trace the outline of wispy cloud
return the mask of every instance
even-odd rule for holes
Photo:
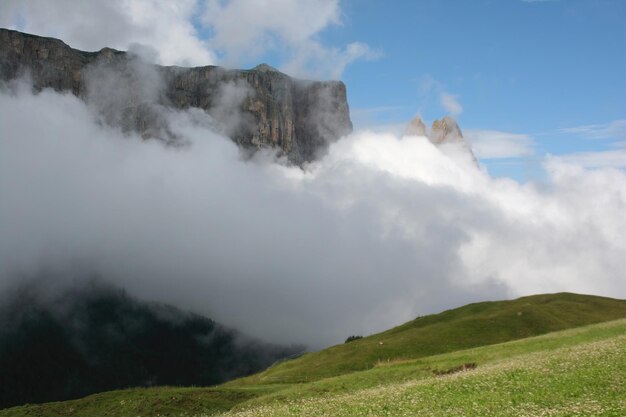
[[[373,115],[394,112],[408,108],[405,106],[379,106],[377,107],[361,108],[351,109],[351,115],[354,116]]]
[[[356,108],[350,110],[352,122],[356,130],[367,130],[379,132],[392,132],[396,134],[401,135],[406,126],[406,122],[403,118],[408,106],[376,106],[378,107]]]
[[[358,60],[371,60],[379,58],[383,53],[361,42],[353,42],[341,47],[328,45],[320,41],[319,34],[330,27],[342,25],[342,13],[339,0],[286,0],[270,2],[253,2],[242,0],[207,0],[201,21],[205,28],[210,29],[213,35],[207,42],[227,64],[236,65],[251,58],[257,59],[267,53],[287,54],[279,69],[300,77],[325,78],[339,78],[348,64]]]
[[[626,119],[619,119],[603,124],[593,124],[574,127],[561,129],[560,132],[563,133],[575,134],[590,139],[612,139],[626,141]]]
[[[473,150],[477,157],[483,159],[494,159],[515,158],[527,156],[534,154],[534,143],[533,138],[529,135],[490,130],[465,130],[465,136],[470,142]]]
[[[421,77],[421,79],[419,87],[419,91],[421,95],[425,95],[429,94],[434,90],[439,90],[443,88],[440,82],[436,80],[431,74],[426,74]]]
[[[570,154],[554,157],[553,158],[557,160],[581,166],[587,168],[613,168],[626,169],[626,149],[617,149],[617,150],[590,152],[583,152]]]
[[[434,97],[438,98],[439,103],[446,112],[453,115],[457,115],[463,113],[463,108],[459,100],[459,95],[456,95],[449,92],[444,84],[439,81],[429,74],[426,74],[422,76],[419,87],[419,93],[423,101]]]
[[[458,96],[450,94],[444,91],[440,95],[440,103],[446,111],[454,115],[457,115],[463,112],[463,108],[458,100]]]
[[[582,166],[586,168],[615,168],[626,169],[626,119],[619,119],[605,123],[584,125],[561,129],[557,133],[577,136],[584,139],[602,141],[610,149],[582,152],[578,152],[555,156],[552,159]]]

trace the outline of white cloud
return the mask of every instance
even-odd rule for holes
[[[196,123],[201,114],[181,112],[168,114],[172,131],[191,142],[191,147],[168,148],[155,141],[143,141],[98,124],[88,108],[75,97],[45,91],[35,97],[29,93],[0,94],[0,205],[0,283],[49,268],[93,270],[142,297],[172,303],[207,314],[220,321],[275,341],[302,341],[315,346],[342,341],[349,334],[378,331],[420,315],[474,301],[542,292],[569,291],[626,298],[623,272],[626,268],[626,173],[619,170],[591,170],[556,158],[547,161],[547,183],[543,187],[492,178],[445,155],[425,138],[358,132],[333,144],[327,156],[304,171],[262,159],[242,162],[235,144]]]
[[[332,26],[341,24],[341,11],[338,0],[275,0],[271,1],[217,0],[109,0],[105,1],[91,0],[82,1],[66,0],[49,1],[41,0],[5,0],[0,3],[0,26],[61,39],[74,48],[91,51],[107,47],[126,50],[133,44],[145,45],[157,51],[159,63],[169,65],[197,66],[215,64],[234,66],[257,59],[265,53],[272,52],[278,54],[281,68],[295,76],[314,78],[339,78],[347,66],[356,60],[377,58],[381,54],[362,42],[353,42],[341,47],[324,45],[318,38],[319,33]],[[194,23],[202,29],[203,33],[199,33]]]
[[[289,45],[297,45],[308,41],[315,35],[330,25],[340,25],[340,9],[338,0],[314,0],[310,1],[290,0],[256,1],[230,0],[226,1],[218,0],[206,0],[206,10],[203,15],[203,23],[212,28],[214,35],[211,40],[212,46],[236,58],[246,55],[257,56],[277,45],[277,41],[282,41]]]
[[[458,100],[458,95],[452,95],[446,92],[442,92],[440,95],[440,103],[449,114],[455,115],[462,114],[463,108]]]
[[[350,115],[353,125],[356,130],[371,130],[381,132],[391,132],[395,134],[401,135],[406,128],[407,122],[395,123],[391,123],[382,120],[398,118],[393,116],[397,114],[402,114],[406,112],[407,108],[406,106],[377,106],[379,107],[363,108],[350,108]]]
[[[285,63],[281,68],[285,72],[302,78],[325,79],[323,78],[339,79],[347,66],[353,62],[360,59],[369,60],[377,59],[380,55],[380,53],[371,49],[368,45],[359,42],[351,43],[344,49],[326,47],[315,41],[301,43],[295,48],[293,57]]]
[[[324,46],[316,37],[319,33],[330,26],[341,24],[341,12],[338,0],[278,0],[270,2],[252,2],[241,0],[208,0],[202,22],[214,32],[209,44],[224,55],[225,63],[236,64],[245,59],[257,58],[270,50],[284,55],[285,60],[281,69],[295,76],[318,78],[339,78],[348,64],[359,59],[374,59],[380,55],[364,43],[358,42],[351,43],[342,48]]]
[[[392,123],[365,123],[360,126],[355,121],[355,130],[366,131],[379,134],[391,134],[399,137],[403,135],[407,128],[407,122]]]
[[[534,143],[532,138],[528,135],[497,131],[487,130],[464,130],[465,138],[470,142],[472,149],[477,157],[483,159],[491,159],[514,158],[528,156],[534,154]]]
[[[191,21],[194,15],[198,12],[196,0],[169,1],[165,0],[109,0],[105,1],[91,0],[82,1],[66,0],[47,1],[43,0],[3,0],[0,4],[0,26],[24,31],[43,36],[58,37],[74,48],[91,51],[106,47],[127,50],[131,44],[138,43],[149,46],[158,52],[160,64],[207,65],[215,63],[215,56],[199,37]]]

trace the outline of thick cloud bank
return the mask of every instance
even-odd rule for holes
[[[568,291],[626,297],[626,238],[626,174],[620,170],[589,170],[554,159],[546,160],[547,182],[540,185],[493,179],[450,150],[439,150],[424,138],[357,132],[333,145],[325,158],[303,169],[279,165],[267,153],[245,162],[233,142],[212,132],[199,112],[168,113],[170,128],[190,145],[170,148],[155,140],[144,141],[101,124],[80,99],[47,91],[34,95],[25,89],[0,93],[0,289],[45,270],[96,273],[144,299],[167,302],[211,316],[217,321],[274,342],[302,342],[314,347],[342,341],[347,335],[380,330],[423,314],[473,301],[544,292]]]

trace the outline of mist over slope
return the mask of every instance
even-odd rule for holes
[[[126,294],[124,290],[84,277],[72,286],[59,286],[50,282],[32,281],[4,293],[0,299],[0,404],[0,408],[27,403],[56,401],[82,397],[92,393],[131,387],[164,385],[179,386],[208,386],[264,369],[279,359],[298,352],[303,348],[281,346],[264,343],[222,326],[212,320],[167,305],[142,302]]]
[[[546,159],[546,182],[521,184],[508,179],[494,179],[458,154],[434,146],[425,137],[356,132],[334,143],[325,157],[302,168],[285,165],[269,149],[246,161],[233,141],[216,132],[210,116],[197,109],[163,112],[171,131],[185,140],[185,146],[173,147],[147,140],[102,121],[100,113],[74,96],[46,90],[33,94],[28,84],[13,83],[0,92],[0,122],[5,132],[0,138],[0,284],[3,288],[24,276],[32,276],[41,270],[82,268],[103,276],[141,298],[161,301],[191,309],[247,333],[277,342],[304,343],[314,348],[342,341],[350,334],[368,334],[424,314],[481,299],[497,299],[526,294],[565,291],[625,297],[626,235],[626,173],[613,169],[588,170],[553,158]]]
[[[380,333],[360,338],[316,352],[312,352],[279,364],[259,373],[232,383],[291,383],[308,382],[374,368],[382,362],[404,361],[444,354],[449,352],[502,343],[566,329],[619,319],[626,317],[626,300],[568,293],[530,295],[513,300],[491,301],[474,303],[439,313],[420,317]]]
[[[372,333],[423,314],[473,301],[539,293],[565,291],[626,297],[626,282],[621,271],[626,270],[626,173],[616,169],[589,170],[551,156],[545,159],[546,181],[522,184],[506,179],[493,179],[475,163],[464,142],[452,141],[436,146],[418,131],[401,136],[361,131],[344,136],[329,147],[327,154],[300,166],[291,166],[277,147],[263,147],[251,157],[236,145],[238,126],[249,118],[240,112],[243,102],[256,107],[247,87],[230,78],[216,91],[208,66],[173,84],[177,94],[192,94],[175,107],[176,94],[168,94],[167,70],[148,63],[149,51],[140,48],[128,55],[105,49],[96,54],[110,59],[82,68],[85,55],[56,40],[3,31],[4,65],[5,74],[16,77],[21,60],[32,63],[31,78],[7,80],[0,89],[0,263],[0,287],[47,270],[94,272],[138,296],[186,307],[253,335],[279,342],[303,342],[315,348],[344,340],[347,335]],[[433,142],[459,129],[445,118],[431,132]],[[335,107],[322,99],[314,108],[324,127]],[[278,75],[262,65],[247,82],[261,81]],[[77,90],[45,83],[50,72]],[[81,63],[69,78],[62,69],[75,58]],[[280,96],[282,83],[268,83],[272,94]],[[51,50],[36,49],[41,42]],[[281,105],[272,99],[264,104]]]

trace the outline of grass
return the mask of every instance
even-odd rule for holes
[[[528,297],[508,302],[480,303],[418,319],[383,333],[280,364],[263,373],[211,388],[157,388],[122,390],[93,395],[79,400],[18,407],[0,411],[0,417],[45,416],[207,416],[216,414],[225,416],[340,415],[557,415],[624,415],[626,392],[626,319],[618,320],[501,343],[502,338],[521,338],[527,333],[549,332],[555,326],[563,327],[626,316],[625,301],[567,294]],[[355,372],[350,364],[337,365],[341,358],[346,361],[346,351],[354,354],[352,360],[368,369]],[[476,369],[440,376],[436,375],[469,363],[477,364]],[[294,382],[297,368],[301,374],[309,372],[311,383]],[[425,338],[415,346],[413,331]],[[441,351],[437,353],[433,346],[437,339],[441,341]],[[372,346],[385,348],[374,352],[382,355],[372,355]],[[470,340],[455,341],[455,333]],[[482,346],[478,346],[477,333],[483,338]],[[363,342],[361,349],[351,350]]]
[[[510,301],[481,302],[433,315],[421,317],[390,330],[345,344],[337,345],[321,351],[307,354],[297,359],[284,362],[265,371],[237,382],[237,384],[282,383],[308,382],[352,372],[370,369],[379,362],[403,359],[412,359],[539,335],[554,331],[626,317],[626,300],[566,293],[529,296]]]
[[[144,416],[148,417],[159,416],[191,416],[212,414],[228,410],[237,404],[247,401],[260,395],[269,394],[281,387],[273,386],[271,387],[248,387],[239,389],[225,388],[183,388],[171,387],[141,388],[113,391],[91,395],[81,399],[68,401],[48,403],[39,405],[27,405],[0,410],[0,416],[4,417],[39,416],[64,417],[68,416],[91,417],[110,416],[129,417]]]
[[[594,338],[585,330],[573,334],[567,331],[548,340],[562,346],[509,356],[508,347],[515,347],[518,352],[539,347],[534,339],[529,345],[522,341],[476,349],[473,353],[463,352],[463,356],[473,356],[476,360],[493,355],[500,358],[487,362],[480,362],[476,369],[443,376],[427,375],[419,372],[420,364],[391,365],[390,370],[398,366],[413,367],[417,374],[410,380],[379,385],[374,387],[337,393],[324,393],[313,396],[276,399],[259,399],[219,416],[245,417],[250,416],[414,416],[418,415],[433,416],[623,416],[626,411],[626,320],[620,320],[602,328],[609,331],[620,330],[611,336],[595,332]],[[455,355],[443,355],[435,361],[450,362]],[[569,344],[578,338],[579,343]],[[579,336],[568,340],[571,335]]]

